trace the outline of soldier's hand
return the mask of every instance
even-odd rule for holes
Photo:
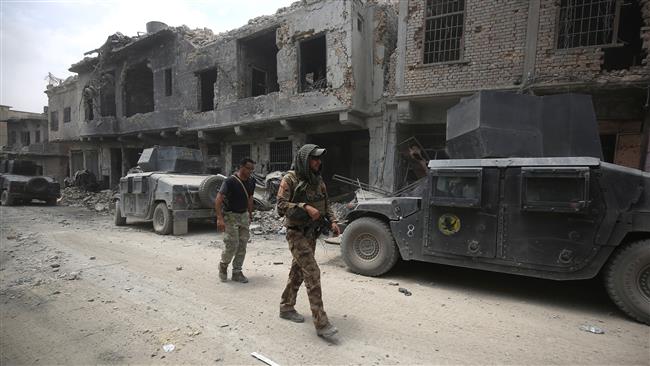
[[[331,227],[332,236],[335,237],[339,236],[341,232],[340,233],[340,229],[337,223],[336,222],[332,222]]]
[[[303,209],[307,212],[311,219],[315,221],[320,219],[321,216],[319,210],[314,207],[309,205],[305,205]]]
[[[225,224],[224,220],[218,219],[217,220],[217,231],[225,231]]]

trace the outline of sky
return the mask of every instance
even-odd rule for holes
[[[99,48],[111,34],[118,32],[128,36],[135,36],[139,32],[145,32],[147,21],[161,21],[170,26],[186,25],[191,28],[210,28],[215,34],[245,25],[249,19],[264,15],[274,14],[278,8],[288,6],[295,0],[28,0],[0,0],[0,105],[9,105],[14,110],[40,113],[47,104],[47,97],[44,93],[48,73],[63,79],[74,74],[67,70],[73,64],[83,59],[85,52]]]

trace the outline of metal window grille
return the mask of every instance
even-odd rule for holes
[[[71,121],[71,107],[65,107],[64,110],[64,117],[63,122],[66,123]]]
[[[232,145],[231,150],[232,148],[232,162],[231,167],[233,172],[239,169],[239,164],[242,159],[251,157],[251,144],[243,144],[241,145]]]
[[[619,16],[620,12],[621,0],[561,0],[560,5],[558,23],[557,49],[563,49],[612,44],[616,42]]]
[[[59,120],[58,119],[58,111],[54,111],[50,112],[50,130],[54,131],[58,131]]]
[[[292,141],[280,141],[276,142],[270,142],[270,150],[269,171],[279,171],[277,170],[285,171],[290,169],[292,162],[293,157],[292,148]]]
[[[426,0],[424,47],[423,63],[427,64],[460,60],[462,56],[464,22],[465,0]]]

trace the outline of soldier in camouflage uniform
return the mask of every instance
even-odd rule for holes
[[[289,171],[283,179],[278,190],[277,203],[278,214],[285,216],[286,236],[293,259],[287,284],[281,298],[280,313],[281,318],[296,322],[304,322],[304,317],[295,311],[297,293],[304,280],[315,327],[319,336],[330,337],[339,331],[329,321],[323,306],[320,279],[320,270],[315,258],[315,252],[316,240],[323,225],[329,223],[329,227],[335,236],[341,234],[335,216],[328,203],[326,187],[320,175],[321,165],[321,156],[325,153],[324,149],[312,144],[306,144],[298,150],[294,164],[295,171]]]

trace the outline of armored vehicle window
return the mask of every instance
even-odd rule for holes
[[[463,169],[445,170],[441,169],[432,171],[433,178],[432,181],[432,204],[442,206],[472,207],[479,206],[481,201],[481,191],[482,173],[480,169]]]
[[[565,212],[578,212],[586,208],[588,203],[588,184],[589,172],[588,168],[564,168],[542,169],[524,169],[522,171],[522,209],[530,211]]]

